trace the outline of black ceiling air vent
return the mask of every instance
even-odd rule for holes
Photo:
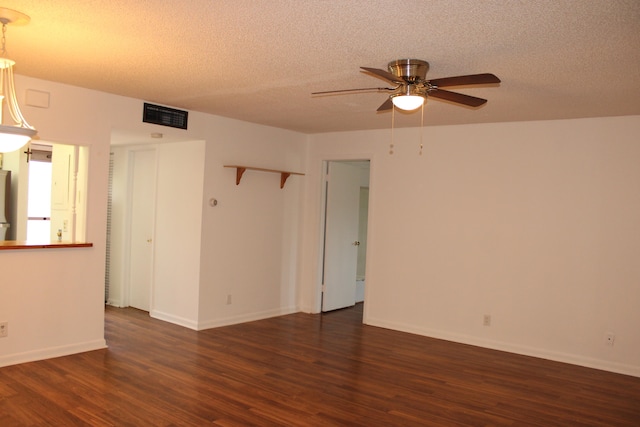
[[[188,112],[167,107],[145,103],[144,102],[143,118],[143,122],[166,126],[183,129],[187,129]]]

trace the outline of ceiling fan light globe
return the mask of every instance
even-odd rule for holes
[[[415,95],[400,95],[392,98],[392,101],[395,106],[400,109],[409,111],[414,110],[420,107],[424,104],[425,99],[423,96]]]

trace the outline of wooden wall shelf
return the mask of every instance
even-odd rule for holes
[[[246,166],[234,165],[224,165],[224,167],[236,169],[236,185],[240,185],[239,184],[243,175],[246,170],[260,171],[263,172],[276,173],[280,174],[280,188],[282,189],[284,186],[286,181],[290,175],[305,175],[302,173],[294,172],[278,170]]]

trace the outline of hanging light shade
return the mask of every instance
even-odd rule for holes
[[[425,100],[424,96],[416,95],[400,95],[392,98],[392,103],[398,108],[405,110],[414,110],[422,106]]]
[[[425,96],[421,94],[418,90],[415,85],[409,84],[402,88],[402,92],[396,95],[391,98],[393,103],[396,107],[400,109],[409,111],[414,110],[420,107],[424,104],[425,100]]]
[[[0,154],[17,150],[26,144],[38,132],[31,126],[30,126],[20,111],[17,100],[16,95],[13,72],[14,61],[10,59],[6,58],[5,35],[7,25],[11,23],[20,24],[25,24],[29,22],[30,18],[26,15],[10,9],[0,8],[0,23],[2,23],[2,50],[0,53]],[[10,116],[15,124],[6,124],[4,118],[4,107],[6,106]]]

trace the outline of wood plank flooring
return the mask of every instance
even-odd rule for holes
[[[13,426],[353,426],[640,426],[640,378],[632,377],[361,325],[362,307],[358,307],[319,315],[296,314],[198,332],[149,318],[146,313],[133,309],[106,308],[106,333],[108,349],[0,369],[0,426]]]

